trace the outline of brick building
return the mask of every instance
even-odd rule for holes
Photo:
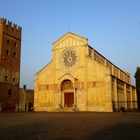
[[[19,94],[20,76],[20,64],[21,46],[21,34],[22,28],[3,18],[0,18],[0,109],[3,110],[15,110],[16,106],[18,106],[19,102]]]

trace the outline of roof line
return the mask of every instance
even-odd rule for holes
[[[60,40],[65,36],[68,34],[71,34],[79,37],[84,39],[88,40],[88,38],[86,38],[77,34],[70,32],[68,32],[66,33],[54,42],[52,43],[53,45]]]
[[[35,74],[35,75],[39,74],[42,70],[52,62],[52,60],[43,67],[36,73]]]
[[[109,60],[101,54],[99,52],[89,45],[88,46],[92,49],[94,49],[94,51],[98,53],[98,54],[109,62],[117,68],[129,76],[131,75],[127,72],[123,70],[114,64]]]

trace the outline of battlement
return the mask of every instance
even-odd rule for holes
[[[2,28],[4,33],[8,34],[12,36],[14,36],[18,38],[21,38],[21,35],[22,27],[18,26],[17,24],[13,23],[10,21],[4,18],[0,18],[0,28]]]

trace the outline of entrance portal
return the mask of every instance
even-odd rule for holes
[[[64,106],[67,107],[73,107],[74,101],[74,93],[72,92],[67,92],[69,93],[64,93]]]
[[[62,104],[64,108],[65,107],[73,107],[74,103],[74,93],[73,84],[71,80],[67,79],[66,78],[63,82],[62,80],[61,87],[61,91],[63,95],[62,97],[63,97],[62,103],[65,103],[63,104]]]

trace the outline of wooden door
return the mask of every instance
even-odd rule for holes
[[[68,92],[70,93],[65,93],[64,96],[64,101],[65,107],[72,107],[74,103],[74,93],[72,92]]]

